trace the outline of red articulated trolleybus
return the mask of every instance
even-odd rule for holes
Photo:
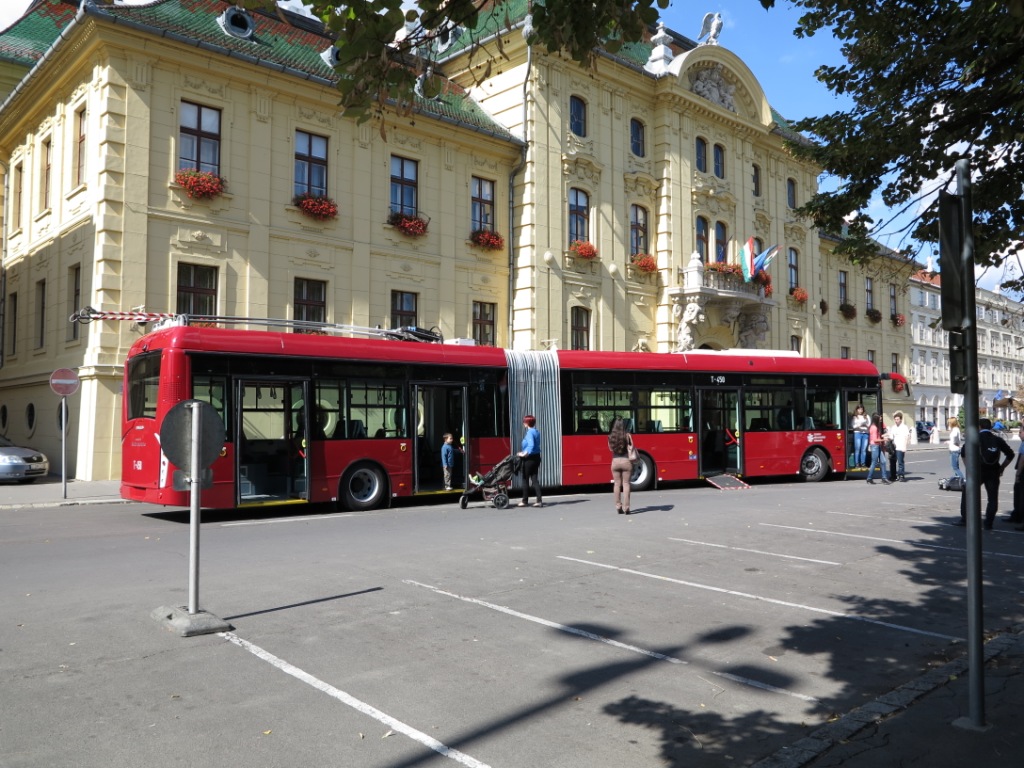
[[[635,490],[648,489],[660,481],[709,481],[722,487],[755,477],[796,476],[808,482],[847,472],[852,450],[849,418],[858,403],[870,413],[882,409],[882,378],[907,382],[897,374],[881,374],[869,361],[804,358],[791,353],[744,350],[671,353],[563,351],[519,351],[441,342],[439,335],[418,329],[379,330],[296,321],[159,315],[164,324],[133,343],[124,368],[122,497],[176,507],[189,504],[188,492],[173,489],[173,466],[163,453],[158,439],[163,418],[181,400],[196,399],[211,403],[223,420],[228,442],[212,467],[213,485],[202,492],[203,507],[226,508],[265,504],[335,502],[348,511],[386,507],[392,498],[444,493],[440,451],[445,433],[453,433],[459,461],[455,485],[464,488],[470,474],[482,474],[520,447],[522,416],[534,413],[542,436],[541,482],[546,488],[608,483],[607,433],[615,416],[625,418],[640,454],[632,479]],[[85,309],[77,319],[111,319],[111,314]],[[354,338],[353,332],[384,338]]]

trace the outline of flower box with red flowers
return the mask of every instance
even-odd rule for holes
[[[587,260],[591,260],[597,257],[597,248],[591,243],[586,241],[576,240],[570,244],[569,250],[571,255],[576,258]]]
[[[906,320],[905,316],[901,313],[896,313],[891,316],[891,321],[894,327],[901,327],[905,325]]]
[[[505,244],[504,238],[499,234],[491,230],[484,229],[480,229],[472,232],[470,239],[472,243],[476,246],[486,250],[497,251],[503,249]]]
[[[898,379],[892,379],[892,388],[895,393],[900,393],[904,391],[905,385],[903,381]]]
[[[760,270],[753,276],[752,281],[763,289],[764,298],[771,298],[773,294],[773,287],[771,274],[763,270]]]
[[[642,273],[648,274],[656,272],[658,268],[657,262],[655,258],[648,254],[637,254],[631,257],[631,263],[636,270]]]
[[[716,272],[728,275],[735,275],[742,276],[742,270],[741,265],[724,262],[712,262],[707,264],[706,264],[704,268],[706,272]]]
[[[394,227],[407,236],[412,237],[420,237],[425,235],[427,231],[428,221],[418,216],[396,212],[392,212],[388,219],[388,224]]]
[[[808,300],[808,292],[801,287],[797,286],[790,290],[790,294],[793,300],[801,304],[805,304]]]
[[[226,185],[226,179],[214,173],[193,168],[180,169],[175,176],[175,183],[185,190],[189,198],[196,199],[211,199],[224,193]]]
[[[334,219],[338,216],[338,204],[327,196],[304,193],[293,198],[293,204],[301,210],[303,214],[311,218],[322,221]]]

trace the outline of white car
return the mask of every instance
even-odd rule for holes
[[[22,483],[30,483],[39,477],[47,476],[49,470],[49,460],[43,453],[30,448],[20,447],[0,435],[0,481],[16,481]]]

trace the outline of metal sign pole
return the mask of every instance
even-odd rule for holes
[[[200,461],[201,431],[200,427],[201,421],[199,403],[194,401],[191,408],[191,464],[189,469],[190,475],[190,542],[189,575],[189,600],[188,611],[191,616],[198,613],[199,578],[199,536],[201,481],[203,470]]]
[[[61,426],[62,448],[62,499],[67,500],[67,421],[68,413],[66,396],[61,396]]]

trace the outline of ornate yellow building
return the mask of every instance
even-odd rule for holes
[[[818,170],[792,158],[783,141],[798,138],[772,109],[754,74],[728,48],[695,43],[661,28],[650,40],[598,58],[593,71],[529,48],[518,31],[502,33],[507,61],[478,83],[457,40],[437,56],[444,83],[437,98],[417,97],[413,116],[360,125],[338,115],[330,42],[315,21],[245,11],[224,0],[158,0],[145,7],[38,2],[0,37],[0,158],[4,175],[0,434],[59,455],[58,400],[46,383],[59,366],[77,369],[84,386],[71,400],[69,475],[83,479],[119,477],[121,369],[128,348],[146,329],[134,321],[67,322],[84,305],[105,313],[157,312],[288,318],[364,326],[434,328],[444,336],[521,349],[546,347],[666,351],[698,347],[796,350],[808,356],[875,356],[879,368],[906,367],[907,337],[889,326],[888,284],[878,287],[884,323],[839,316],[839,274],[862,287],[871,269],[840,264],[795,209],[814,192]],[[769,286],[744,281],[732,268],[749,238],[759,252],[778,245]],[[488,37],[486,17],[476,34]]]

